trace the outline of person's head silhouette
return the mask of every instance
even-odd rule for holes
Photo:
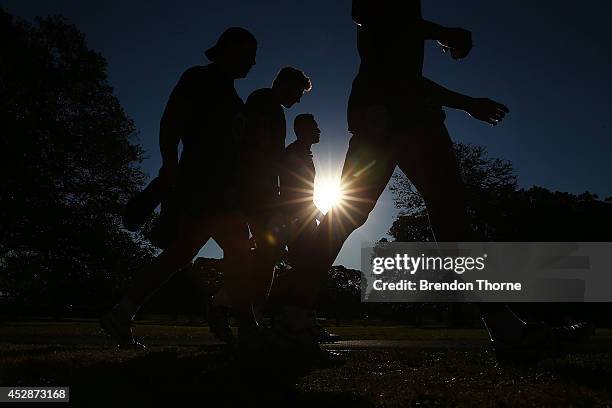
[[[230,27],[219,38],[216,44],[205,52],[206,57],[212,62],[219,66],[233,78],[245,78],[249,71],[256,63],[257,41],[251,32],[241,27]]]
[[[279,72],[273,82],[272,87],[273,90],[278,96],[282,105],[286,108],[292,107],[295,103],[299,103],[304,93],[310,91],[312,87],[310,79],[301,71],[292,67],[284,67]]]
[[[309,145],[319,143],[320,139],[320,130],[317,123],[312,114],[299,114],[294,120],[294,131],[298,140],[302,143]]]

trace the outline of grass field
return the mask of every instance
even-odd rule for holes
[[[531,368],[497,368],[492,354],[487,347],[485,331],[479,330],[419,329],[407,327],[341,327],[332,329],[348,341],[336,346],[347,358],[347,363],[340,367],[311,370],[293,370],[290,358],[283,361],[260,360],[256,363],[245,364],[229,351],[214,343],[206,328],[198,327],[139,324],[136,331],[151,346],[148,353],[116,350],[98,333],[95,322],[69,321],[65,322],[6,322],[0,326],[0,386],[71,386],[71,400],[75,406],[110,406],[117,403],[136,404],[189,402],[204,406],[268,405],[321,407],[326,406],[434,407],[455,406],[612,406],[612,331],[600,329],[590,348],[563,358],[546,360]]]

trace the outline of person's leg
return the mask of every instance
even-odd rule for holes
[[[291,265],[295,264],[300,256],[305,256],[304,251],[308,251],[307,250],[302,243],[305,242],[312,242],[315,237],[315,235],[318,231],[318,225],[316,219],[312,218],[307,220],[297,219],[295,222],[295,232],[287,244],[288,250],[288,260]]]
[[[152,263],[139,272],[123,299],[108,313],[103,316],[100,322],[102,327],[113,339],[118,345],[126,347],[141,346],[132,336],[131,322],[140,308],[154,293],[180,269],[190,263],[193,258],[210,237],[210,231],[207,225],[209,221],[206,217],[195,219],[188,217],[181,217],[178,226],[179,234],[172,244],[158,256],[154,259]]]
[[[247,217],[249,227],[257,246],[256,250],[250,250],[252,243],[248,242],[250,257],[252,264],[250,277],[243,277],[243,283],[249,286],[252,309],[247,309],[247,322],[251,319],[248,311],[253,310],[258,323],[262,323],[263,310],[269,296],[274,276],[274,267],[279,257],[279,251],[277,238],[268,224],[270,217],[264,213]],[[232,311],[236,314],[240,312],[235,309],[231,297],[226,278],[226,282],[220,290],[214,296],[208,316],[209,327],[217,338],[227,343],[234,343],[235,339],[229,325],[229,318]],[[236,231],[241,236],[241,232]]]
[[[252,300],[252,256],[249,243],[248,225],[245,216],[239,212],[230,212],[217,215],[213,225],[213,237],[223,250],[224,254],[224,288],[230,301],[234,313],[240,327],[258,326],[253,313]]]
[[[440,123],[417,129],[409,138],[404,139],[402,153],[398,158],[398,166],[414,185],[424,199],[433,233],[437,242],[461,242],[472,241],[477,238],[471,229],[467,213],[465,192],[452,142],[444,124]],[[480,303],[479,307],[482,318],[492,338],[511,340],[519,339],[526,324],[507,305],[499,303]]]
[[[306,221],[299,219],[294,219],[293,232],[287,244],[288,250],[287,260],[291,267],[299,263],[301,257],[307,256],[307,253],[313,248],[309,248],[304,244],[305,242],[312,243],[318,230],[318,225],[316,220],[313,218]],[[266,306],[273,309],[277,308],[283,304],[287,298],[290,288],[291,281],[289,277],[293,271],[289,270],[279,275],[275,275]]]
[[[436,241],[441,242],[452,242],[471,241],[473,237],[467,212],[466,201],[463,182],[451,139],[443,122],[414,129],[409,136],[401,139],[401,152],[398,156],[398,166],[413,184],[422,196],[425,202],[431,227]]]
[[[394,150],[380,141],[370,141],[354,135],[350,142],[342,172],[341,185],[343,192],[342,203],[328,212],[322,221],[312,239],[306,239],[301,242],[304,248],[298,251],[298,258],[289,279],[290,293],[289,301],[294,305],[309,309],[313,307],[317,292],[348,236],[356,229],[364,224],[390,179],[396,165]]]
[[[308,249],[301,243],[306,242],[311,242],[318,230],[318,224],[316,219],[310,217],[305,220],[297,219],[295,234],[288,243],[288,260],[290,265],[294,265],[301,256],[306,256]],[[275,277],[274,284],[269,301],[273,307],[278,305],[278,299],[285,297],[288,290],[287,277],[282,275]],[[335,343],[341,340],[341,336],[330,332],[324,327],[317,322],[316,326],[313,330],[318,333],[318,339],[319,343]]]
[[[225,287],[221,287],[221,289],[213,296],[212,301],[207,310],[207,321],[210,331],[218,339],[227,344],[234,344],[235,338],[230,326],[230,318],[232,306],[230,298]]]
[[[282,300],[284,305],[277,319],[277,326],[299,351],[300,355],[329,364],[337,364],[345,360],[339,355],[321,348],[319,343],[326,338],[321,336],[321,329],[318,325],[314,306],[318,291],[327,277],[328,272],[348,236],[356,229],[364,224],[390,179],[396,164],[393,149],[387,147],[382,140],[366,140],[353,136],[350,142],[343,169],[341,180],[343,192],[343,199],[341,204],[327,213],[312,238],[300,241],[300,247],[291,272],[287,274],[289,287],[286,298]]]
[[[221,287],[216,293],[213,298],[212,303],[213,306],[218,306],[226,308],[231,308],[231,303],[228,293],[227,295],[227,290],[223,287]]]
[[[171,245],[153,260],[154,261],[139,273],[128,290],[121,303],[130,306],[125,311],[129,313],[130,320],[138,310],[155,292],[179,270],[190,262],[197,254],[199,250],[210,238],[209,220],[205,217],[198,219],[187,217],[182,217],[179,221],[179,234]]]
[[[274,276],[274,266],[278,262],[280,253],[279,248],[280,244],[279,239],[269,224],[270,216],[266,214],[259,214],[248,217],[248,220],[250,229],[256,244],[256,248],[253,252],[253,277],[252,281],[253,287],[253,304],[256,309],[263,307],[268,299]]]

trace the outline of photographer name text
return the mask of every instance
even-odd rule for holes
[[[423,291],[440,292],[451,291],[455,292],[472,291],[522,291],[522,284],[519,282],[497,282],[481,279],[474,282],[464,282],[456,280],[449,282],[431,282],[427,280],[412,281],[406,280],[402,280],[395,282],[386,282],[382,280],[375,280],[373,283],[373,289],[377,291]]]

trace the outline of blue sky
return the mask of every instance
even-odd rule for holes
[[[539,185],[550,189],[579,193],[587,190],[605,197],[612,196],[612,141],[610,125],[612,82],[608,72],[612,70],[609,40],[612,36],[609,20],[612,4],[606,1],[562,2],[548,0],[530,1],[424,0],[423,17],[445,25],[466,27],[473,31],[475,49],[465,61],[457,62],[441,54],[433,43],[426,48],[425,74],[444,85],[473,96],[488,96],[509,106],[511,112],[504,123],[494,128],[472,120],[461,112],[448,112],[447,126],[454,140],[486,146],[492,156],[508,159],[514,164],[521,187]],[[313,79],[313,91],[286,114],[289,125],[297,113],[309,112],[315,115],[323,132],[321,143],[314,148],[317,171],[325,174],[341,167],[349,136],[346,130],[346,106],[352,80],[358,67],[354,26],[350,18],[350,0],[319,1],[128,1],[86,2],[73,0],[25,1],[2,0],[0,4],[6,11],[27,19],[52,14],[64,15],[85,33],[89,45],[107,58],[109,80],[126,111],[134,120],[148,158],[142,165],[148,174],[155,175],[160,164],[157,142],[159,120],[169,93],[182,72],[189,66],[205,63],[203,53],[227,26],[244,26],[253,32],[259,41],[257,64],[248,78],[235,83],[243,99],[253,90],[269,85],[281,66],[292,65],[303,70]],[[336,263],[358,268],[360,243],[384,237],[396,214],[391,195],[385,192],[366,225],[349,237]],[[221,251],[210,242],[200,254],[207,256],[221,256]],[[293,134],[288,132],[287,144],[294,140]]]

